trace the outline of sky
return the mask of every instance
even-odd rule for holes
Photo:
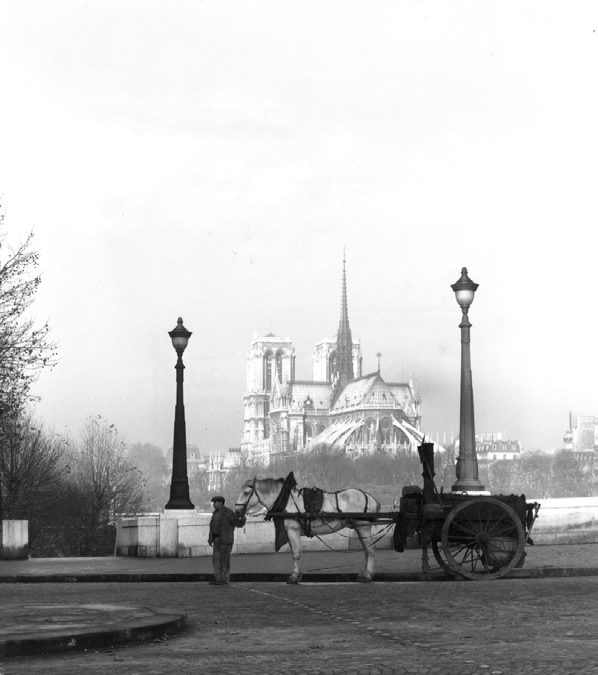
[[[48,321],[59,350],[58,364],[36,383],[37,415],[56,432],[77,434],[87,416],[100,414],[114,424],[128,442],[151,442],[165,449],[172,445],[176,356],[167,334],[181,315],[192,336],[184,356],[187,440],[208,452],[239,445],[242,437],[247,350],[254,334],[278,333],[294,340],[298,378],[311,377],[311,350],[317,340],[335,335],[339,319],[343,248],[346,252],[350,324],[361,344],[365,373],[375,371],[380,350],[382,377],[391,382],[412,377],[422,399],[422,427],[429,436],[457,433],[459,424],[460,312],[451,289],[464,265],[479,288],[470,311],[472,365],[477,432],[501,432],[529,449],[560,449],[569,415],[598,415],[596,388],[596,294],[598,147],[598,5],[594,2],[464,2],[230,0],[177,2],[4,0],[0,13],[0,197],[6,244],[17,245],[33,229],[43,279],[32,311],[38,322]]]

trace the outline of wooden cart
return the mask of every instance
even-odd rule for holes
[[[418,449],[422,464],[424,484],[423,490],[416,486],[404,487],[399,511],[397,515],[394,536],[395,550],[402,551],[409,536],[417,531],[422,547],[422,569],[425,575],[429,571],[427,546],[431,546],[435,559],[445,572],[455,578],[472,580],[501,578],[515,567],[522,566],[525,558],[525,545],[530,541],[530,534],[540,507],[537,502],[527,502],[524,495],[494,495],[446,493],[438,492],[434,483],[433,443],[424,443]]]

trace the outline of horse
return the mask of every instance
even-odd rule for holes
[[[297,514],[297,517],[284,517],[279,520],[280,527],[284,527],[293,561],[292,573],[286,583],[297,584],[301,579],[301,536],[318,536],[332,534],[344,528],[349,528],[355,530],[364,552],[365,562],[364,568],[357,578],[361,582],[373,582],[375,565],[374,548],[376,543],[372,536],[372,520],[356,518],[355,513],[379,513],[381,505],[377,498],[362,490],[355,488],[347,488],[334,492],[318,491],[322,500],[317,512],[338,514],[338,517],[317,517],[314,512],[305,510],[303,498],[308,489],[297,489],[292,473],[286,478],[255,478],[244,483],[235,505],[235,511],[239,517],[244,517],[249,509],[249,515],[266,512],[266,519],[270,518],[267,512],[283,512],[287,514]],[[351,517],[343,517],[343,513],[351,513]]]

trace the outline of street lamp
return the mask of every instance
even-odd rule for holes
[[[468,277],[467,268],[463,267],[460,279],[451,287],[455,293],[457,302],[462,310],[462,318],[459,326],[461,330],[461,363],[459,453],[456,466],[457,481],[452,487],[453,492],[472,491],[481,491],[485,489],[478,479],[478,467],[475,443],[474,409],[470,349],[470,330],[471,324],[468,318],[468,311],[473,299],[478,285]]]
[[[190,502],[187,469],[187,457],[186,434],[183,394],[183,375],[184,367],[182,359],[182,354],[187,346],[191,333],[183,325],[182,318],[178,317],[176,328],[169,332],[173,346],[177,353],[176,374],[177,386],[174,431],[172,476],[170,490],[170,498],[164,509],[193,509],[194,505]]]

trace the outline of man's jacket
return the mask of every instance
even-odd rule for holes
[[[216,543],[229,545],[234,543],[234,531],[235,527],[242,527],[245,523],[245,518],[240,517],[228,507],[224,507],[219,511],[215,511],[212,516],[210,523],[208,543],[213,544],[216,540]]]

